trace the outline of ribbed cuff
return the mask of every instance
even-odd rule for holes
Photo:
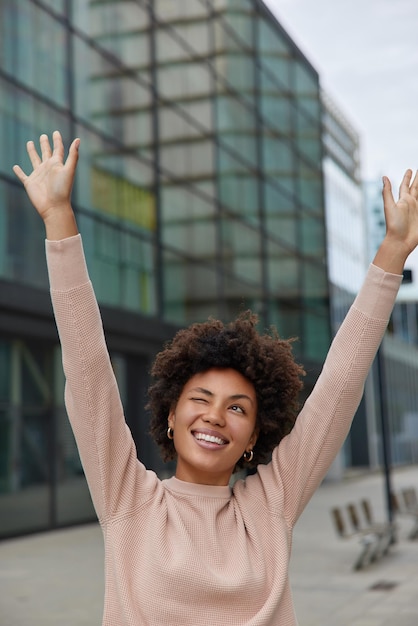
[[[82,243],[81,234],[76,235],[59,241],[55,241],[45,240],[48,271],[51,290],[60,291],[67,291],[89,282],[89,277]]]
[[[364,283],[353,304],[353,306],[367,315],[377,319],[388,320],[392,311],[394,304],[402,279],[402,275],[388,273],[383,270],[374,264],[370,264]]]

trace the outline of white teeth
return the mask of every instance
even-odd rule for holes
[[[195,432],[197,433],[194,433],[195,438],[199,440],[203,440],[211,443],[215,443],[219,445],[221,445],[226,444],[224,440],[215,436],[210,435],[203,433]]]

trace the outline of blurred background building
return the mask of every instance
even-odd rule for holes
[[[321,89],[318,74],[261,0],[123,0],[102,2],[90,0],[1,0],[0,11],[0,537],[95,519],[94,513],[63,404],[64,383],[58,341],[49,298],[43,243],[44,227],[10,168],[17,162],[29,171],[25,142],[60,128],[67,145],[77,135],[82,141],[73,201],[127,418],[143,462],[163,476],[174,469],[162,463],[148,435],[148,417],[144,408],[150,361],[166,340],[181,326],[213,316],[228,320],[249,307],[259,314],[261,331],[273,323],[284,337],[297,337],[294,347],[296,358],[306,366],[305,395],[310,391],[318,375],[332,337],[359,286],[367,265],[365,219],[356,132]],[[364,407],[357,419],[368,446],[367,412]],[[341,467],[359,464],[350,452],[340,462]]]

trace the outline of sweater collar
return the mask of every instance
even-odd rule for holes
[[[228,486],[216,486],[196,484],[180,480],[174,476],[170,478],[162,481],[165,488],[172,492],[175,492],[184,495],[199,497],[221,498],[228,499],[231,497],[232,489]]]

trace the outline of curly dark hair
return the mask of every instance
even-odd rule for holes
[[[299,393],[303,385],[301,378],[305,373],[303,368],[295,362],[291,346],[292,340],[281,339],[273,327],[269,334],[259,334],[256,328],[258,317],[250,311],[245,311],[236,320],[226,325],[221,321],[211,318],[205,323],[196,323],[185,329],[180,330],[157,356],[151,370],[153,381],[148,391],[149,402],[146,407],[151,410],[150,434],[160,447],[164,461],[176,459],[176,453],[173,442],[167,436],[167,421],[170,410],[175,406],[184,386],[193,375],[215,368],[232,368],[240,373],[254,385],[257,401],[257,427],[259,431],[252,462],[248,463],[242,459],[237,462],[236,470],[243,467],[254,467],[259,463],[268,461],[271,451],[292,428],[295,422],[299,408]]]

